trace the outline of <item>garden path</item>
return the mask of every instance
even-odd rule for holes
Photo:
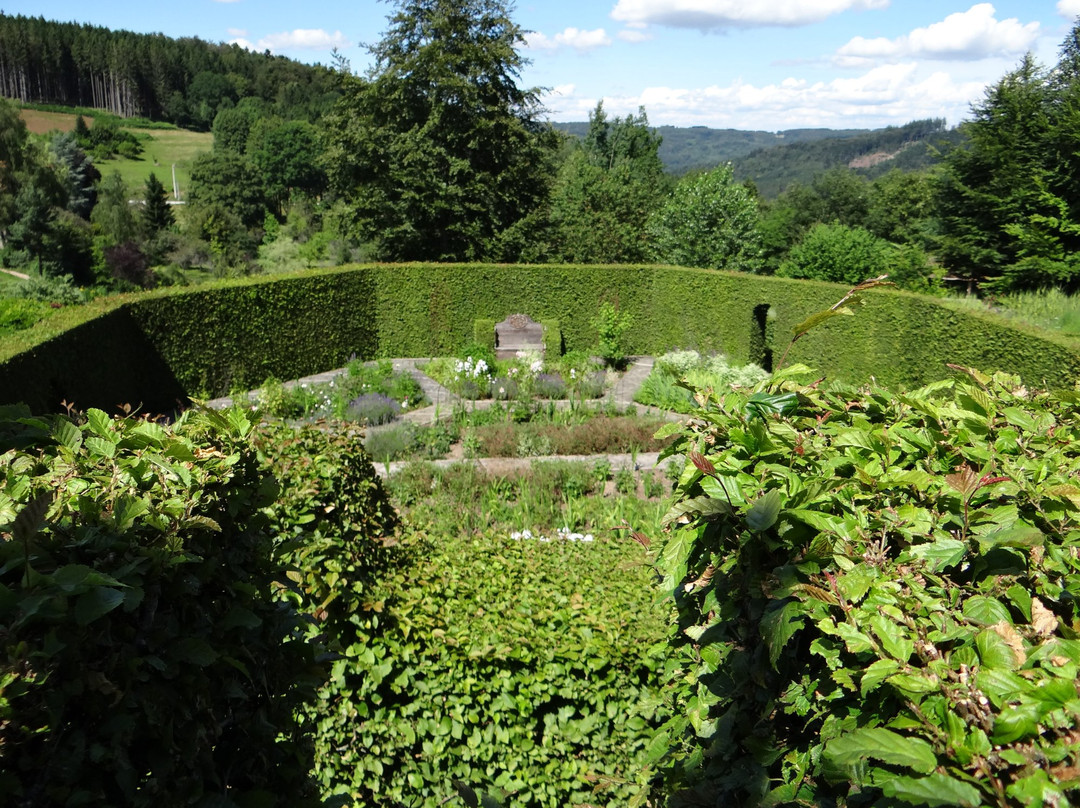
[[[599,455],[549,456],[534,458],[481,458],[470,460],[455,458],[427,461],[440,468],[463,462],[472,462],[489,473],[501,475],[527,469],[534,461],[557,460],[591,462],[606,459],[613,471],[629,468],[636,471],[664,467],[670,458],[658,464],[658,452]],[[429,358],[400,358],[391,360],[395,370],[409,372],[420,384],[431,405],[404,413],[400,416],[401,420],[424,425],[434,423],[441,415],[451,411],[461,399],[446,388],[418,370],[418,365],[428,362]],[[627,370],[607,393],[605,399],[621,411],[634,404],[639,412],[647,412],[674,420],[684,418],[679,414],[635,404],[632,399],[653,368],[654,358],[650,356],[630,357]],[[287,387],[303,384],[325,384],[347,371],[343,368],[312,375],[283,383]],[[391,475],[412,461],[396,461],[375,465],[380,476]],[[232,399],[227,396],[206,402],[210,407],[223,408],[232,406]],[[491,406],[491,400],[480,400],[470,404],[476,407]],[[252,400],[258,391],[250,391],[247,396]],[[559,401],[556,406],[569,406],[569,402]]]

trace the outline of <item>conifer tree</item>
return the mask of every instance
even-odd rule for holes
[[[165,189],[154,173],[151,173],[145,182],[144,199],[144,206],[142,210],[142,222],[147,234],[151,236],[172,226],[175,220],[171,208],[168,204],[168,197]]]
[[[366,78],[343,77],[343,95],[327,124],[329,149],[326,162],[332,188],[351,203],[361,237],[375,242],[379,257],[394,260],[473,260],[491,256],[499,235],[523,219],[546,197],[555,137],[538,119],[541,109],[536,90],[519,87],[520,71],[527,62],[518,51],[524,42],[522,29],[510,19],[510,7],[501,0],[396,0],[397,9],[381,42],[370,49],[375,63]]]

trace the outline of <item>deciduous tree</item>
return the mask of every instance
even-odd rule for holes
[[[759,216],[756,201],[749,189],[734,180],[730,163],[706,172],[685,178],[679,182],[662,208],[650,224],[653,254],[657,261],[684,266],[738,270],[755,270],[760,260],[760,238],[756,229]]]

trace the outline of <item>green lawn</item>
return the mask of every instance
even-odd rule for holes
[[[140,190],[151,173],[155,173],[167,190],[172,191],[172,164],[176,165],[177,178],[183,199],[189,182],[191,161],[200,153],[210,150],[213,138],[210,133],[196,132],[179,129],[147,129],[127,127],[143,144],[143,153],[139,159],[116,158],[94,163],[104,176],[114,172],[118,172],[134,194]],[[27,109],[22,109],[20,113],[32,134],[43,134],[54,130],[69,131],[74,129],[76,114]],[[92,117],[84,116],[88,124],[92,126]]]
[[[132,129],[143,145],[143,153],[139,159],[117,158],[96,162],[98,168],[104,177],[113,172],[119,173],[129,188],[135,191],[142,188],[150,173],[155,173],[166,189],[171,192],[172,186],[172,165],[176,165],[176,176],[180,186],[181,198],[185,198],[190,176],[190,166],[195,157],[212,148],[212,134],[182,130],[152,130]]]

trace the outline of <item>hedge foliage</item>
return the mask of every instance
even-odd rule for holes
[[[223,805],[304,805],[315,800],[309,779],[312,757],[292,711],[314,693],[313,656],[295,612],[273,598],[281,570],[273,558],[270,524],[260,512],[277,490],[247,442],[252,423],[242,414],[189,413],[171,428],[132,419],[115,420],[92,408],[81,425],[63,416],[43,419],[9,407],[0,413],[0,712],[0,802],[6,805]]]
[[[57,332],[61,312],[9,342],[0,340],[0,396],[6,401],[26,401],[34,410],[56,409],[61,399],[111,409],[122,400],[154,410],[170,410],[183,395],[220,395],[235,387],[254,388],[268,377],[293,378],[341,366],[353,354],[361,358],[450,355],[472,340],[476,320],[499,320],[519,311],[538,321],[557,320],[565,349],[592,351],[598,342],[594,315],[604,301],[615,304],[632,319],[623,346],[628,354],[659,354],[676,347],[723,352],[738,361],[757,360],[783,348],[797,323],[838,299],[842,287],[825,283],[661,266],[555,266],[407,264],[348,267],[136,295],[101,307],[106,313],[69,331]],[[833,323],[798,341],[790,360],[812,363],[830,377],[854,383],[874,379],[887,385],[918,385],[947,375],[946,363],[1011,370],[1030,384],[1067,388],[1080,373],[1077,343],[1055,335],[1020,328],[987,315],[951,309],[941,300],[897,291],[875,290],[860,317]],[[87,362],[89,347],[109,362]]]
[[[516,540],[490,532],[457,535],[450,524],[434,531],[416,564],[383,581],[396,600],[385,608],[390,624],[346,649],[336,663],[319,724],[320,782],[330,793],[346,794],[355,805],[435,808],[454,794],[455,779],[497,797],[506,808],[562,808],[569,805],[620,806],[644,804],[649,774],[642,766],[651,734],[664,718],[657,685],[663,652],[663,610],[651,609],[650,574],[635,544],[609,538],[592,542]]]
[[[1016,376],[973,371],[899,395],[884,388],[806,385],[815,375],[795,366],[751,392],[709,397],[687,426],[671,426],[688,461],[667,521],[672,527],[659,557],[664,589],[677,605],[667,677],[677,713],[657,738],[656,758],[665,760],[672,805],[965,806],[1075,805],[1080,797],[1080,689],[1080,559],[1080,392],[1033,393]]]

